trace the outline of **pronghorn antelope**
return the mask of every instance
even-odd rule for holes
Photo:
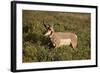
[[[67,32],[55,32],[53,28],[54,27],[51,27],[47,25],[44,24],[44,25],[47,30],[47,33],[46,31],[45,36],[48,36],[50,39],[54,47],[59,47],[63,45],[72,45],[73,48],[76,48],[77,46],[77,35],[75,33]]]

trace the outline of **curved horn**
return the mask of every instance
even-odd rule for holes
[[[49,29],[51,27],[49,25],[44,22],[46,21],[43,21],[43,24],[46,29]]]

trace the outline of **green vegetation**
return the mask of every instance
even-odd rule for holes
[[[83,60],[90,59],[91,57],[91,47],[90,41],[91,43],[90,32],[90,16],[92,16],[88,13],[76,13],[58,12],[36,11],[27,10],[23,10],[23,38],[23,61],[24,63],[29,62],[39,62],[52,61],[56,61],[79,60]],[[43,25],[43,19],[48,24],[53,26],[55,30],[55,31],[66,32],[72,32],[77,34],[78,38],[78,45],[76,49],[74,49],[70,46],[62,46],[58,48],[49,47],[51,46],[47,44],[50,43],[50,39],[48,37],[44,37],[44,32],[45,34],[46,30]]]

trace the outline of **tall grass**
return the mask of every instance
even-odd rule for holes
[[[83,60],[90,59],[91,57],[91,39],[90,34],[91,28],[90,30],[91,25],[90,20],[91,15],[88,13],[82,13],[62,12],[58,12],[42,11],[35,11],[27,10],[23,10],[22,14],[23,14],[23,32],[23,37],[22,35],[23,41],[23,59],[22,59],[24,63],[29,62],[38,62],[55,61],[59,61],[76,60]],[[46,30],[43,25],[43,21],[44,21],[48,24],[52,26],[53,25],[55,31],[62,32],[72,32],[77,34],[78,38],[78,45],[76,49],[74,49],[70,46],[62,46],[58,48],[49,47],[53,44],[49,41],[51,40],[47,37],[44,37],[44,32],[45,34]],[[48,45],[48,43],[51,43],[51,45]]]

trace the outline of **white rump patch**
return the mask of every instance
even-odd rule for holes
[[[75,37],[77,38],[76,34]]]
[[[61,39],[60,41],[60,45],[70,45],[71,41],[71,39]]]

